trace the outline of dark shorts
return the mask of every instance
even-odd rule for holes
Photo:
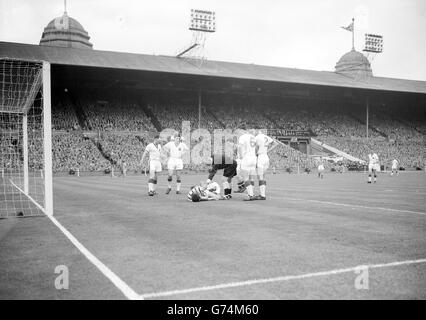
[[[232,164],[218,164],[213,166],[214,169],[217,170],[224,170],[223,175],[224,177],[228,178],[232,178],[237,175],[237,162],[235,161],[234,160]]]

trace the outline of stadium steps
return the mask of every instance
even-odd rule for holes
[[[388,136],[386,134],[374,127],[369,124],[369,129],[377,133],[383,137],[388,138]],[[347,114],[358,122],[364,125],[366,125],[366,122],[360,119],[356,116],[352,114]]]
[[[83,108],[79,102],[77,102],[76,107],[76,112],[78,117],[88,130],[92,130],[92,128],[91,124],[86,115]]]
[[[335,154],[351,161],[361,163],[359,162],[364,162],[364,160],[357,158],[346,153],[338,149],[328,145],[320,141],[313,138],[311,138],[311,142],[312,146],[311,147],[315,149],[321,149],[325,151],[323,152]]]
[[[320,156],[330,156],[334,154],[336,154],[335,153],[323,147],[322,143],[314,143],[312,140],[310,145],[311,147],[311,155]]]
[[[141,107],[145,114],[151,121],[154,126],[158,132],[161,132],[163,129],[158,119],[155,115],[150,109],[144,101],[139,101],[139,106]]]
[[[92,129],[82,108],[79,102],[74,96],[73,94],[69,94],[69,98],[74,109],[77,119],[82,130],[90,130]]]
[[[90,139],[92,142],[98,149],[100,153],[111,165],[115,165],[116,163],[116,161],[112,159],[111,158],[109,155],[107,155],[103,149],[101,142],[101,141],[92,137]]]
[[[339,133],[334,127],[328,126],[327,128],[331,130],[337,135],[339,135]]]
[[[226,128],[225,124],[221,122],[218,118],[212,111],[207,108],[206,109],[206,113],[208,114],[219,123],[222,127],[222,128]]]
[[[407,120],[398,118],[392,117],[392,119],[403,124],[404,125],[410,128],[423,135],[425,135],[426,133],[426,132],[423,132],[417,128],[412,124],[408,121]]]

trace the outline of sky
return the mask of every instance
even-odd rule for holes
[[[355,17],[355,48],[362,52],[365,33],[384,35],[384,52],[370,57],[375,76],[426,81],[426,0],[307,0],[169,0],[67,0],[67,15],[78,20],[89,34],[95,50],[101,50],[174,56],[191,44],[193,34],[189,29],[190,9],[210,10],[216,13],[217,32],[208,35],[203,54],[206,59],[313,70],[333,71],[336,63],[343,54],[351,50],[352,34],[340,27],[350,25],[352,17]],[[0,41],[38,44],[45,26],[54,18],[62,15],[64,11],[64,0],[0,0]]]

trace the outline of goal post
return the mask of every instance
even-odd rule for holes
[[[42,83],[43,93],[43,119],[44,137],[43,141],[44,163],[44,176],[45,206],[45,213],[49,215],[53,215],[53,185],[52,178],[53,180],[52,167],[53,167],[52,160],[52,139],[51,116],[51,80],[50,63],[46,62],[43,62],[43,79]]]
[[[52,148],[50,63],[41,61],[29,61],[6,58],[0,58],[0,218],[22,216],[53,215],[52,171]]]

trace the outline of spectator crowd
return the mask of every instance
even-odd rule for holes
[[[159,123],[162,129],[170,128],[180,132],[182,128],[182,121],[191,121],[191,129],[198,128],[198,124],[211,132],[215,129],[237,129],[243,126],[257,128],[304,131],[311,131],[318,140],[360,159],[367,160],[367,155],[372,151],[378,153],[382,163],[387,165],[395,158],[399,160],[401,166],[405,168],[424,168],[426,160],[425,147],[426,119],[422,110],[418,111],[417,116],[413,117],[412,113],[380,107],[372,108],[369,119],[368,140],[366,138],[366,125],[362,118],[362,112],[358,115],[343,107],[336,106],[332,107],[299,104],[285,105],[247,98],[243,99],[226,99],[207,97],[202,105],[200,117],[198,104],[194,101],[167,97],[148,100],[143,107],[136,100],[118,95],[116,96],[83,95],[74,105],[69,98],[63,97],[54,101],[52,108],[53,142],[53,172],[66,172],[70,170],[91,171],[102,171],[112,167],[120,169],[124,164],[130,172],[140,170],[139,161],[147,141],[140,136],[145,132],[157,132],[155,123]],[[15,115],[0,115],[0,168],[10,168],[22,162],[22,133]],[[280,145],[271,152],[271,166],[279,170],[298,171],[313,170],[317,165],[316,161],[304,153],[284,145]],[[42,146],[41,128],[29,124],[30,168],[38,169],[42,160]],[[186,170],[204,170],[206,165],[198,164],[185,165]],[[192,140],[187,143],[193,145],[200,144],[201,140]]]

